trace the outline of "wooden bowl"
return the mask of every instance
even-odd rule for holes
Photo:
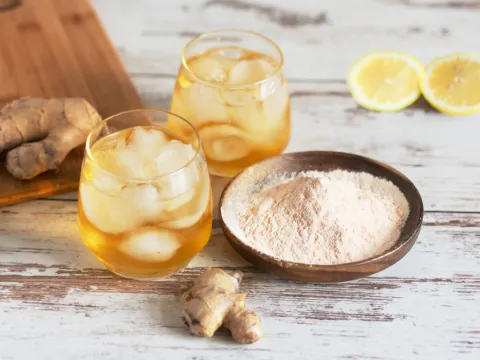
[[[235,176],[225,188],[220,199],[219,210],[221,225],[226,238],[236,251],[248,261],[265,271],[283,278],[301,281],[326,283],[347,281],[362,278],[381,271],[391,266],[405,256],[417,240],[423,219],[424,212],[422,199],[417,189],[411,181],[398,171],[387,165],[362,156],[347,153],[326,151],[312,151],[284,154],[280,156],[268,159],[254,165]],[[366,172],[378,177],[386,179],[393,183],[403,192],[410,206],[410,212],[397,243],[391,248],[383,253],[371,258],[361,261],[335,265],[312,265],[278,260],[257,250],[246,244],[235,235],[235,221],[232,212],[236,207],[235,202],[238,197],[238,191],[249,189],[268,175],[276,172],[285,173],[295,173],[312,170],[326,171],[340,169],[358,172]]]

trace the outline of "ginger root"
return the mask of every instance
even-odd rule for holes
[[[248,344],[253,343],[259,340],[262,336],[262,331],[260,319],[256,313],[247,311],[245,307],[245,299],[248,294],[238,294],[239,285],[243,276],[242,272],[235,272],[232,276],[220,269],[210,268],[200,274],[191,288],[183,294],[181,300],[183,308],[183,318],[192,333],[199,336],[208,337],[213,336],[217,329],[222,325],[230,330],[232,336],[237,343]]]
[[[33,98],[22,98],[11,102],[0,110],[0,153],[11,148],[6,157],[6,167],[9,173],[19,179],[31,179],[48,170],[56,169],[65,158],[71,150],[85,142],[90,131],[101,122],[101,117],[93,107],[85,100],[81,98],[49,99]]]

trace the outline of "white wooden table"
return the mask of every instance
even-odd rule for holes
[[[345,72],[351,62],[367,50],[387,48],[409,52],[425,63],[437,56],[456,51],[480,52],[480,0],[434,0],[228,0],[134,1],[93,0],[94,5],[144,100],[149,107],[168,108],[182,47],[193,36],[204,31],[222,28],[240,28],[253,30],[273,38],[284,51],[291,90],[293,117],[293,134],[288,151],[323,149],[355,152],[389,163],[410,177],[422,193],[426,211],[425,221],[418,243],[402,261],[380,274],[354,282],[328,286],[286,281],[264,274],[241,259],[227,244],[216,222],[213,235],[207,247],[185,271],[162,281],[130,281],[115,276],[103,268],[81,243],[76,225],[76,195],[72,194],[0,208],[0,359],[80,359],[252,359],[480,359],[480,116],[452,118],[439,114],[421,103],[399,113],[371,113],[357,106],[348,93],[345,83]],[[265,335],[258,343],[247,346],[234,344],[228,334],[221,331],[212,340],[190,336],[181,321],[178,296],[205,266],[216,266],[228,269],[242,269],[245,273],[244,289],[249,291],[249,306],[262,316]]]

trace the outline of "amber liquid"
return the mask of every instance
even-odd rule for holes
[[[182,66],[179,71],[172,100],[171,111],[185,118],[195,126],[202,140],[210,172],[219,175],[233,176],[243,169],[267,158],[278,155],[287,147],[290,136],[290,104],[286,80],[278,69],[279,65],[272,57],[256,52],[234,47],[212,49],[187,59],[188,69]],[[191,130],[179,123],[176,129],[188,136]],[[236,58],[229,57],[232,53]]]
[[[195,168],[200,170],[196,179],[192,181],[193,187],[189,189],[193,195],[179,206],[175,205],[178,198],[159,199],[169,206],[168,210],[158,210],[158,214],[149,214],[132,225],[123,227],[129,219],[128,209],[139,204],[139,199],[131,199],[123,193],[126,189],[135,190],[139,186],[155,185],[148,190],[160,187],[153,181],[135,185],[127,184],[113,189],[97,188],[100,179],[108,186],[112,186],[112,179],[98,178],[105,173],[99,173],[97,163],[93,163],[87,159],[83,165],[80,185],[78,207],[78,223],[82,240],[92,253],[112,271],[125,277],[136,278],[148,278],[165,276],[181,270],[208,242],[212,227],[212,201],[208,171],[205,164],[200,164]],[[125,250],[123,245],[133,237],[146,232],[161,234],[167,232],[180,243],[172,256],[159,260],[147,253],[143,256]],[[101,161],[106,153],[115,152],[115,142],[120,138],[128,138],[131,130],[124,130],[118,133],[99,140],[92,148],[93,157]],[[116,229],[106,215],[117,216],[115,220],[122,228]],[[172,221],[177,222],[175,226],[165,225]],[[88,208],[81,200],[88,199]],[[143,212],[140,199],[139,213]],[[164,209],[161,203],[158,209]],[[170,133],[167,138],[173,139]],[[152,207],[153,206],[149,201],[148,206]],[[123,196],[122,201],[117,199]]]
[[[206,212],[198,223],[189,228],[177,231],[181,235],[187,240],[183,246],[178,249],[174,256],[166,261],[159,262],[141,261],[131,257],[118,250],[118,246],[122,241],[125,234],[114,234],[102,232],[91,223],[88,220],[83,212],[81,201],[79,199],[78,212],[78,221],[81,237],[85,244],[100,261],[104,263],[107,268],[116,273],[125,277],[136,278],[147,278],[162,277],[182,270],[195,255],[199,253],[208,242],[212,228],[212,211]],[[211,202],[208,207],[211,208]],[[157,226],[161,229],[161,225]]]

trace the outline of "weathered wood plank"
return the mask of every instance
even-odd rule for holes
[[[35,274],[42,275],[42,269],[50,269],[45,275],[54,275],[57,268],[68,273],[65,269],[77,270],[84,269],[98,269],[102,267],[98,262],[85,248],[80,239],[76,223],[77,203],[73,201],[51,200],[40,200],[6,207],[0,209],[0,235],[2,239],[0,246],[0,263],[3,267],[2,274],[5,275],[20,272],[26,275]],[[464,273],[469,267],[473,270],[480,260],[480,213],[441,213],[433,212],[426,215],[420,241],[415,247],[423,258],[413,269],[408,266],[400,268],[405,277],[422,276],[436,278],[448,276],[455,272]],[[206,249],[192,262],[191,267],[216,266],[232,267],[249,266],[229,246],[223,238],[218,221],[214,221],[213,236]],[[449,261],[448,266],[441,266],[444,261]]]
[[[173,356],[177,359],[206,358],[221,359],[235,349],[244,355],[261,359],[293,359],[316,358],[316,354],[329,359],[359,358],[402,359],[418,356],[423,359],[474,359],[480,350],[480,325],[476,320],[480,315],[478,304],[480,300],[480,214],[431,213],[426,215],[425,224],[417,244],[402,261],[380,274],[354,282],[328,286],[285,281],[260,272],[238,257],[217,230],[206,249],[192,262],[187,270],[161,281],[132,281],[120,278],[103,269],[80,242],[75,223],[76,203],[62,201],[36,201],[1,209],[0,280],[0,334],[3,358],[17,358],[19,346],[24,358],[48,359],[51,349],[59,349],[58,336],[69,334],[61,349],[63,359],[155,358]],[[234,345],[224,331],[210,341],[188,336],[181,322],[178,296],[205,266],[218,266],[230,269],[241,268],[246,274],[243,288],[250,292],[249,305],[262,315],[266,336],[259,343],[246,347]]]
[[[228,28],[246,29],[259,32],[274,39],[282,49],[286,60],[286,72],[290,79],[344,79],[346,71],[355,58],[367,51],[385,48],[408,52],[416,56],[425,64],[437,56],[456,51],[478,52],[480,48],[480,38],[472,35],[480,30],[478,23],[480,8],[477,1],[444,0],[412,1],[400,0],[380,1],[372,0],[352,1],[348,0],[308,1],[268,0],[227,0],[177,1],[167,4],[153,0],[138,3],[126,0],[118,1],[118,6],[112,6],[110,0],[94,0],[93,3],[100,15],[103,23],[131,73],[175,74],[179,66],[181,50],[193,36],[206,31]]]
[[[41,200],[0,209],[0,237],[2,241],[0,248],[0,274],[5,275],[11,273],[9,265],[13,265],[13,273],[24,268],[27,276],[31,270],[40,274],[48,275],[56,268],[68,274],[68,269],[97,269],[103,267],[85,248],[80,238],[77,226],[77,205],[76,201],[51,200]],[[197,267],[214,265],[219,266],[244,266],[248,264],[237,255],[224,240],[216,220],[212,239],[207,246],[212,250],[196,258],[191,265]],[[28,264],[38,264],[40,268],[32,267]]]

